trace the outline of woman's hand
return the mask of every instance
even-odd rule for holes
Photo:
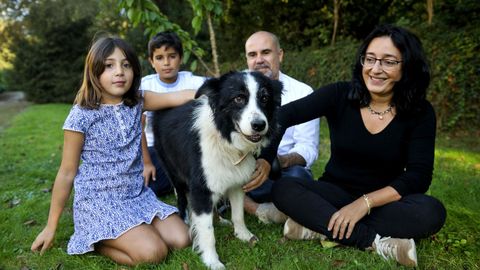
[[[31,249],[32,252],[40,251],[40,255],[43,255],[44,252],[52,246],[55,234],[55,230],[47,227],[45,227],[39,234],[36,238],[32,244]]]
[[[151,163],[144,163],[144,168],[143,172],[144,182],[145,187],[147,187],[149,183],[150,179],[150,178],[154,181],[156,181],[156,169],[154,165],[150,162]]]
[[[262,159],[257,159],[256,164],[256,166],[255,170],[252,175],[251,181],[246,184],[242,187],[244,191],[244,192],[248,192],[258,187],[259,186],[264,183],[264,182],[268,177],[271,167],[271,166],[266,160]]]
[[[329,222],[328,227],[328,232],[333,230],[332,235],[333,239],[338,238],[340,241],[345,236],[346,240],[350,237],[357,222],[365,216],[368,212],[368,208],[362,196],[360,198],[345,206],[333,214]]]

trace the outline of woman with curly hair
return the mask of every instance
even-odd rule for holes
[[[273,201],[277,208],[290,217],[285,224],[284,233],[287,237],[298,239],[312,238],[321,235],[345,245],[374,250],[386,259],[394,259],[402,265],[417,266],[415,239],[426,237],[438,232],[445,222],[446,210],[441,202],[426,194],[432,179],[436,122],[433,106],[426,100],[426,90],[430,81],[430,72],[420,40],[413,34],[405,29],[390,25],[382,25],[372,31],[359,48],[351,82],[339,82],[322,87],[307,97],[283,106],[280,111],[280,124],[282,131],[291,126],[323,116],[327,119],[330,132],[331,146],[331,156],[326,166],[324,174],[316,181],[305,181],[287,177],[277,180],[273,188]],[[277,140],[260,157],[271,162],[275,156]],[[262,177],[257,177],[245,186],[246,191],[262,182]],[[271,166],[265,165],[258,170],[268,171]]]

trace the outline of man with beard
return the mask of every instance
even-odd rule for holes
[[[282,82],[283,86],[282,101],[283,105],[308,95],[313,92],[311,87],[285,74],[280,71],[280,65],[283,59],[283,50],[280,46],[278,38],[272,33],[264,31],[260,31],[251,35],[247,40],[245,46],[245,51],[248,69],[252,71],[258,71],[274,80],[278,80]],[[281,169],[282,176],[292,176],[312,180],[313,178],[310,168],[318,156],[319,133],[319,118],[305,123],[288,128],[283,137],[278,150],[278,159]],[[282,223],[286,220],[286,216],[275,208],[272,202],[271,193],[273,181],[270,178],[259,187],[247,193],[245,200],[245,209],[248,213],[256,215],[262,222],[267,223],[271,222]],[[266,162],[261,159],[256,162]]]

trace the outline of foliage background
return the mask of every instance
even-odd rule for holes
[[[331,47],[333,0],[266,0],[262,1],[222,0],[223,14],[214,20],[222,72],[245,69],[244,42],[252,32],[263,29],[277,34],[286,53],[282,68],[284,72],[316,88],[330,82],[349,79],[354,56],[360,40],[378,23],[393,23],[409,28],[422,39],[432,68],[432,81],[429,91],[429,98],[435,107],[441,132],[437,146],[434,180],[429,192],[446,203],[448,214],[447,223],[440,233],[419,243],[419,254],[423,269],[478,269],[480,264],[479,213],[479,146],[478,142],[480,105],[480,0],[435,0],[433,24],[427,24],[426,0],[341,0],[338,41]],[[4,131],[0,128],[0,221],[0,269],[90,269],[123,268],[98,255],[67,256],[64,250],[72,229],[71,213],[68,209],[62,218],[55,248],[42,257],[29,251],[30,243],[46,221],[51,187],[61,156],[61,127],[82,77],[84,57],[93,38],[108,32],[122,36],[133,45],[142,60],[145,74],[153,72],[146,61],[146,45],[150,36],[145,34],[145,25],[134,26],[125,13],[116,9],[120,0],[0,0],[0,91],[25,91],[30,101],[37,103],[68,103],[35,105],[11,122],[12,127]],[[279,242],[281,227],[273,225],[264,226],[248,215],[247,224],[262,240],[258,246],[248,247],[233,238],[230,228],[216,227],[220,254],[231,269],[329,269],[394,269],[397,265],[360,251],[338,248],[333,251],[314,242]],[[202,30],[195,36],[191,22],[194,14],[189,1],[165,0],[152,0],[166,17],[180,26],[205,50],[204,60],[210,62],[210,43],[206,24],[202,23]],[[185,268],[184,261],[194,270],[203,267],[197,256],[190,248],[172,254],[166,263],[158,266],[140,266],[136,269],[174,269]],[[322,130],[321,160],[314,167],[314,175],[319,175],[328,156],[328,130]],[[463,131],[473,131],[474,136],[464,136],[457,140],[451,134],[463,135]],[[14,114],[0,111],[0,120]],[[195,72],[205,75],[207,71],[199,67]]]
[[[219,2],[223,9],[221,16],[216,16],[214,22],[221,72],[245,68],[244,51],[244,42],[251,33],[260,29],[267,30],[277,34],[286,53],[282,71],[316,87],[339,80],[349,80],[353,58],[359,41],[379,23],[394,23],[410,29],[421,38],[431,63],[432,81],[429,91],[429,98],[436,109],[440,131],[458,132],[464,130],[477,131],[480,120],[480,56],[480,0],[438,0],[434,2],[434,15],[432,25],[427,24],[426,0],[340,0],[340,19],[336,44],[331,46],[333,7],[332,1],[304,0],[299,1],[277,0],[254,1],[242,0],[224,0]],[[82,78],[84,58],[91,40],[96,36],[108,33],[120,35],[129,41],[135,48],[142,60],[145,74],[153,72],[146,61],[146,45],[150,36],[144,34],[145,28],[141,23],[134,27],[124,12],[116,7],[120,0],[48,0],[0,0],[0,48],[0,91],[11,90],[26,91],[29,100],[38,103],[60,102],[71,103]],[[192,19],[195,14],[189,1],[151,1],[160,8],[161,14],[184,29],[207,54],[202,59],[208,63],[211,56],[208,31],[205,22],[197,35],[193,34]],[[205,69],[199,66],[197,73],[208,75]],[[146,2],[151,0],[127,1],[131,3]]]

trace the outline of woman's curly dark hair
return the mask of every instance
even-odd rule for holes
[[[392,103],[394,104],[399,115],[416,113],[424,106],[420,106],[426,98],[426,91],[430,82],[430,69],[425,56],[421,42],[417,36],[411,32],[403,28],[387,24],[378,26],[368,35],[359,48],[356,57],[356,62],[353,69],[352,84],[352,88],[348,96],[349,100],[356,102],[361,107],[365,107],[370,103],[371,97],[363,79],[362,72],[362,66],[360,62],[361,56],[365,54],[367,48],[373,39],[380,37],[390,37],[395,47],[401,52],[402,58],[402,73],[401,80],[395,83],[393,90],[393,96]]]

